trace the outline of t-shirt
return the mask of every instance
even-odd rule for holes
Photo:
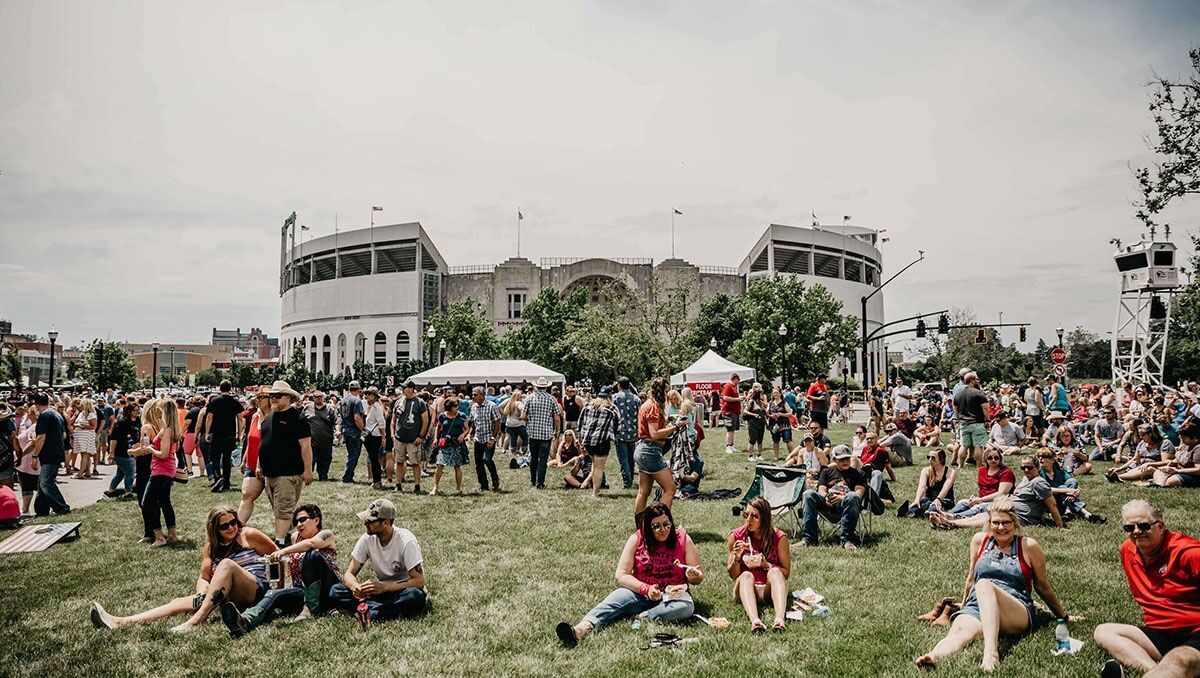
[[[823,468],[818,475],[818,485],[830,488],[836,486],[839,482],[844,482],[850,492],[856,488],[864,485],[861,471],[852,467],[842,470],[831,464],[832,465]]]
[[[1112,443],[1118,441],[1124,434],[1125,429],[1123,424],[1119,419],[1115,419],[1110,422],[1106,419],[1098,421],[1095,426],[1095,432],[1100,438],[1102,442]]]
[[[893,392],[893,410],[896,412],[909,412],[911,405],[912,390],[906,385],[902,385],[895,388]]]
[[[364,564],[370,563],[379,581],[392,582],[405,582],[410,579],[409,571],[423,563],[422,551],[414,534],[407,529],[398,527],[393,529],[393,536],[386,546],[382,545],[378,537],[367,534],[361,535],[352,550],[352,559]]]
[[[1043,397],[1040,389],[1033,387],[1029,387],[1025,390],[1024,397],[1024,401],[1026,404],[1026,412],[1032,416],[1038,416],[1041,414],[1043,405]]]
[[[887,449],[881,446],[877,445],[873,447],[866,446],[862,449],[861,460],[864,466],[870,466],[877,470],[883,471],[886,466],[890,464],[890,456]]]
[[[198,405],[187,410],[186,416],[187,426],[185,433],[195,433],[201,408]]]
[[[908,464],[912,464],[912,444],[908,437],[899,432],[890,436],[885,439],[888,444],[889,449],[905,460]]]
[[[783,398],[786,403],[792,412],[797,412],[797,397],[793,390],[789,390],[783,393]]]
[[[998,423],[993,424],[990,434],[991,440],[996,443],[1003,446],[1018,446],[1025,438],[1024,433],[1020,427],[1010,421],[1005,427]]]
[[[135,442],[139,436],[141,427],[140,420],[122,417],[114,424],[110,439],[114,444],[114,453],[117,458],[128,458],[129,442],[132,438]]]
[[[998,491],[1001,484],[1005,482],[1011,483],[1015,485],[1015,475],[1011,468],[1007,467],[1002,467],[999,473],[994,476],[990,475],[986,466],[979,468],[977,476],[977,482],[979,490],[978,496],[983,497],[988,496]]]
[[[1152,629],[1180,630],[1195,634],[1200,628],[1200,541],[1182,533],[1166,531],[1160,548],[1148,561],[1143,559],[1131,540],[1125,540],[1120,547],[1121,561],[1134,599],[1141,608],[1145,626]]]
[[[631,391],[621,390],[614,396],[613,402],[618,414],[618,435],[617,440],[621,442],[630,442],[638,440],[638,411],[641,403],[636,394]]]
[[[818,381],[812,383],[807,391],[807,395],[812,398],[811,403],[812,411],[816,413],[827,412],[829,408],[829,394],[828,387],[823,385]]]
[[[311,437],[310,425],[297,408],[290,408],[281,412],[273,412],[260,424],[261,436],[259,451],[259,466],[264,476],[273,477],[303,475],[305,468],[301,452],[300,441]]]
[[[978,423],[983,424],[988,420],[982,409],[987,402],[986,396],[977,388],[970,386],[966,386],[954,396],[953,399],[957,414],[959,426]]]
[[[737,414],[741,414],[741,402],[739,396],[737,387],[731,382],[723,384],[721,391],[722,400],[721,401],[721,411],[723,415]],[[728,401],[724,398],[733,398],[736,400]]]
[[[40,464],[62,464],[65,460],[64,421],[59,413],[51,408],[47,408],[38,415],[35,427],[35,436],[46,435],[37,459]]]
[[[339,413],[341,417],[341,428],[344,433],[348,432],[355,433],[359,432],[360,430],[355,420],[355,415],[364,415],[365,421],[365,411],[362,400],[353,395],[345,395],[339,403]]]
[[[897,426],[900,431],[904,433],[907,437],[912,438],[917,428],[917,421],[910,417],[908,418],[897,418],[893,421]]]
[[[1052,489],[1049,483],[1041,476],[1036,477],[1022,481],[1011,494],[1015,510],[1021,525],[1031,525],[1041,523],[1046,507],[1043,501],[1052,494]]]
[[[237,429],[237,418],[244,410],[242,404],[230,394],[221,394],[208,405],[207,414],[212,416],[212,423],[208,432],[215,438],[231,437],[236,435]]]
[[[662,409],[651,399],[646,401],[641,407],[638,412],[637,419],[638,440],[651,440],[651,424],[654,424],[653,428],[657,430],[665,427],[665,418]]]
[[[404,398],[402,408],[394,408],[395,424],[395,436],[397,441],[403,443],[413,443],[421,433],[422,417],[427,410],[426,405],[418,398]]]
[[[16,430],[14,418],[10,416],[0,420],[0,474],[8,474],[12,472],[16,462],[16,457],[13,445],[13,434]]]
[[[336,421],[336,413],[332,405],[328,403],[318,408],[314,402],[310,402],[305,405],[304,415],[309,424],[311,436],[311,445],[321,447],[331,447],[333,442],[333,431]]]

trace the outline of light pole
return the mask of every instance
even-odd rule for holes
[[[427,330],[426,334],[429,346],[429,361],[432,365],[435,359],[434,348],[434,340],[436,337],[436,330],[434,326],[430,325]]]
[[[786,338],[788,331],[786,324],[781,324],[777,330],[780,337],[781,349],[781,362],[780,385],[781,390],[786,388],[787,381],[786,352]]]
[[[50,373],[49,378],[49,389],[53,390],[54,386],[55,368],[55,344],[59,334],[57,330],[52,329],[48,332],[48,336],[50,344],[50,360],[49,369]]]
[[[868,295],[861,297],[861,304],[862,340],[864,388],[869,381],[870,376],[874,367],[872,358],[869,354],[867,344],[867,303],[871,297],[878,293],[888,284],[911,267],[924,259],[924,251],[919,249],[919,256],[885,281]]]
[[[1058,347],[1061,348],[1063,347],[1064,328],[1060,327],[1056,327],[1056,332],[1058,340]]]
[[[445,353],[447,347],[447,343],[444,338],[439,341],[439,357],[438,364],[440,365],[444,363]]]
[[[104,342],[99,340],[97,349],[98,357],[97,382],[97,387],[102,393],[104,390],[103,374],[104,362],[103,358],[104,354]]]
[[[158,370],[158,354],[160,347],[159,342],[155,341],[152,345],[153,356],[152,369],[152,398],[156,397],[157,378]]]

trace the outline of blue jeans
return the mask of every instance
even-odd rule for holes
[[[830,520],[839,523],[841,544],[857,542],[856,529],[861,509],[861,498],[854,492],[849,493],[840,503],[834,506],[829,506],[824,498],[815,490],[807,490],[803,496],[803,520],[802,539],[811,544],[818,543],[818,516],[823,515]]]
[[[1060,511],[1060,513],[1068,508],[1077,513],[1083,510],[1086,506],[1084,502],[1077,498],[1073,501],[1069,500],[1063,495],[1055,495],[1056,502]],[[1079,489],[1079,484],[1075,478],[1070,478],[1063,483],[1062,487],[1073,489]]]
[[[948,517],[956,519],[968,517],[985,512],[991,502],[983,502],[976,505],[972,506],[968,500],[961,500],[951,510],[947,512]]]
[[[1116,445],[1114,442],[1111,446],[1105,447],[1096,447],[1089,455],[1089,461],[1106,461],[1112,458],[1118,450]]]
[[[125,493],[132,493],[135,474],[135,462],[134,458],[128,457],[116,457],[114,461],[117,468],[110,483],[109,490],[115,490],[122,480],[124,481],[124,489]]]
[[[633,479],[633,451],[637,441],[625,441],[617,440],[615,443],[617,457],[621,472],[624,488],[628,489],[632,487]]]
[[[551,440],[547,440],[529,439],[530,459],[530,470],[531,484],[536,487],[544,485],[549,456],[550,452]]]
[[[38,492],[34,500],[34,512],[38,517],[46,517],[52,509],[56,514],[65,514],[70,512],[70,508],[57,486],[55,480],[58,474],[61,464],[46,464],[42,463],[39,468]]]
[[[407,588],[397,592],[372,596],[363,601],[368,605],[371,621],[378,621],[415,616],[425,610],[427,597],[425,591],[415,588]],[[354,612],[359,602],[344,584],[338,583],[333,586],[329,594],[329,600],[332,607]]]
[[[694,613],[694,605],[691,599],[653,601],[647,597],[624,588],[618,588],[610,593],[605,599],[584,616],[584,620],[592,624],[595,630],[619,620],[637,615],[642,615],[656,621],[682,621],[688,619]]]
[[[353,482],[356,468],[361,452],[362,444],[361,432],[357,429],[343,429],[343,440],[346,448],[347,458],[346,467],[342,479],[343,482]]]
[[[490,473],[493,488],[499,490],[500,485],[496,466],[494,462],[494,446],[490,446],[485,442],[473,441],[474,459],[477,475],[477,479],[482,490],[489,490],[487,473]]]

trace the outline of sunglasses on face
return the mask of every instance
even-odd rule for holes
[[[281,395],[283,394],[271,394],[267,397],[272,400],[278,399],[284,396]]]
[[[669,522],[665,522],[663,523],[657,523],[651,524],[651,529],[656,532],[669,531],[673,525]]]
[[[987,458],[986,456],[986,461],[1000,461],[1002,457],[996,456],[988,456]]]
[[[1030,470],[1034,470],[1036,467],[1033,465],[1021,465],[1020,469],[1029,471]]]
[[[221,532],[231,527],[235,527],[239,525],[240,521],[236,517],[226,522],[222,523],[218,523],[217,527]]]
[[[1122,529],[1127,533],[1132,534],[1135,530],[1142,532],[1148,532],[1157,521],[1152,522],[1141,522],[1126,524],[1122,524]]]
[[[1014,521],[1008,520],[994,520],[989,523],[994,527],[1008,527],[1012,525]]]
[[[299,526],[312,519],[312,517],[307,515],[303,515],[298,517],[293,520],[293,525]]]

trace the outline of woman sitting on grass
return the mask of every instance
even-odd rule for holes
[[[1055,452],[1059,459],[1059,463],[1065,471],[1075,476],[1090,474],[1093,468],[1083,447],[1072,427],[1064,425],[1058,428],[1053,440],[1048,442],[1047,447]]]
[[[1033,612],[1032,591],[1036,590],[1057,618],[1066,620],[1068,616],[1057,597],[1047,575],[1045,556],[1040,545],[1034,539],[1021,536],[1016,509],[1008,499],[1002,499],[991,503],[988,509],[988,530],[974,534],[968,555],[970,564],[966,578],[963,608],[953,615],[949,632],[930,652],[915,659],[918,666],[932,666],[964,649],[982,634],[984,643],[981,669],[986,672],[994,670],[1000,661],[998,643],[1000,633],[1017,636],[1027,633],[1033,628]]]
[[[972,516],[986,511],[987,503],[1008,495],[1015,485],[1015,476],[1012,470],[1004,465],[1001,453],[995,450],[987,450],[985,458],[985,464],[978,469],[977,476],[978,494],[958,502],[948,513],[951,518],[958,518]],[[930,510],[937,511],[936,507],[931,506]]]
[[[931,417],[925,416],[922,420],[922,424],[915,430],[913,438],[917,446],[924,446],[935,447],[940,445],[940,428],[933,421]]]
[[[569,489],[590,489],[593,461],[586,448],[580,446],[579,453],[567,462],[568,472],[564,479],[565,486]]]
[[[568,647],[575,647],[580,639],[603,626],[635,615],[658,621],[682,621],[692,617],[694,605],[688,590],[689,585],[699,585],[705,579],[698,552],[691,538],[683,529],[674,525],[669,505],[657,501],[645,509],[639,529],[627,539],[617,565],[615,578],[618,588],[573,626],[566,622],[559,623],[555,630],[560,641]]]
[[[1151,424],[1144,423],[1137,426],[1137,433],[1141,441],[1137,446],[1132,458],[1126,462],[1109,470],[1104,476],[1111,482],[1133,482],[1153,477],[1156,470],[1173,460],[1175,448],[1170,441],[1163,438],[1157,427]]]
[[[956,474],[954,469],[946,466],[945,449],[935,448],[928,451],[928,466],[922,469],[919,478],[916,495],[911,502],[906,500],[897,508],[897,517],[910,517],[923,518],[929,510],[942,511],[948,510],[955,505],[953,487]]]
[[[268,587],[265,572],[265,565],[260,558],[274,552],[278,546],[266,535],[255,528],[241,526],[233,507],[217,506],[210,510],[206,523],[206,540],[202,555],[195,595],[180,597],[156,608],[127,617],[119,617],[108,614],[98,602],[92,602],[90,617],[95,627],[113,629],[132,624],[145,624],[179,614],[190,614],[189,620],[173,628],[172,632],[186,632],[206,620],[215,606],[227,600],[243,608],[257,604],[266,593]]]
[[[1152,484],[1163,487],[1191,487],[1200,486],[1200,427],[1194,422],[1190,422],[1182,427],[1179,431],[1181,443],[1172,461],[1156,469]]]
[[[1041,448],[1037,454],[1037,458],[1040,465],[1039,475],[1048,482],[1064,520],[1071,520],[1077,515],[1091,522],[1100,523],[1106,523],[1106,518],[1100,515],[1091,513],[1086,509],[1086,505],[1080,498],[1079,484],[1059,463],[1055,452],[1049,448]]]
[[[328,595],[333,586],[341,581],[332,531],[324,528],[321,510],[317,505],[301,505],[294,510],[292,520],[294,530],[291,534],[291,545],[267,555],[268,560],[275,562],[286,562],[293,586],[289,588],[271,589],[258,604],[241,612],[233,602],[226,600],[221,607],[221,617],[234,639],[265,623],[269,623],[279,614],[286,614],[298,621],[332,610]]]
[[[750,620],[752,633],[764,633],[766,628],[759,615],[759,604],[769,598],[773,605],[774,616],[773,629],[778,632],[784,631],[788,594],[787,580],[790,574],[790,548],[787,536],[783,531],[773,528],[769,503],[763,497],[755,497],[744,509],[745,524],[731,532],[727,540],[727,572],[734,581],[734,598],[741,602]]]

